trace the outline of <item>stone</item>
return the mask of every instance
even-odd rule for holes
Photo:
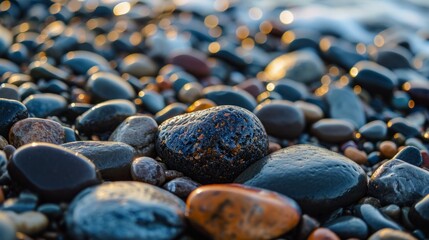
[[[310,83],[320,79],[321,76],[325,73],[326,69],[322,61],[315,51],[304,49],[284,54],[274,59],[266,66],[265,71],[269,80],[279,80],[285,78],[291,79],[299,82],[306,83]]]
[[[131,165],[131,175],[133,180],[146,183],[157,186],[161,186],[165,181],[165,173],[163,168],[160,163],[153,159],[149,157],[141,157],[134,159]]]
[[[212,183],[231,182],[247,167],[252,163],[266,155],[268,150],[268,138],[262,125],[255,115],[248,111],[242,108],[234,106],[220,106],[203,110],[174,117],[162,123],[159,127],[159,131],[156,146],[157,153],[170,169],[178,170],[195,180],[202,183]]]
[[[212,101],[217,105],[232,105],[241,107],[246,109],[250,111],[253,111],[257,104],[255,100],[252,95],[241,89],[227,86],[219,85],[217,86],[213,86],[207,87],[203,89],[203,97]]]
[[[338,119],[342,119],[347,120],[353,123],[356,128],[362,127],[366,123],[366,119],[362,103],[356,94],[349,88],[345,87],[346,88],[331,88],[325,96],[329,106],[329,113],[331,118]]]
[[[315,122],[316,122],[324,117],[324,114],[321,108],[315,104],[303,101],[297,101],[293,104],[297,107],[303,112],[305,120],[306,123],[310,123],[311,124]]]
[[[37,235],[37,234],[42,232],[47,228],[49,224],[49,220],[48,219],[44,214],[34,211],[29,211],[19,214],[17,214],[10,212],[7,213],[14,223],[16,230],[22,233],[29,235]]]
[[[0,85],[0,98],[10,99],[11,100],[15,100],[19,101],[20,97],[19,99],[18,87],[14,85],[6,83],[4,83]]]
[[[195,112],[201,110],[207,109],[211,107],[215,107],[216,105],[214,102],[208,99],[199,99],[193,103],[187,108],[186,112],[190,113],[191,112]]]
[[[174,239],[184,230],[185,224],[184,217],[185,205],[182,200],[176,197],[172,194],[164,190],[148,184],[137,182],[119,182],[106,183],[99,186],[90,188],[80,193],[71,203],[66,214],[65,219],[69,235],[74,239],[109,239],[113,240],[132,239],[138,239],[145,240],[158,239],[163,240]]]
[[[369,237],[368,240],[416,240],[418,239],[408,233],[398,230],[388,228],[384,228],[376,232]]]
[[[314,215],[321,215],[326,214],[338,208],[350,205],[352,203],[357,201],[365,195],[367,189],[365,173],[361,167],[349,159],[339,154],[319,147],[308,145],[296,145],[275,152],[258,161],[246,169],[234,182],[241,183],[248,186],[262,188],[278,192],[290,197],[298,202],[304,212]]]
[[[392,204],[385,206],[381,208],[380,209],[380,210],[382,213],[396,221],[400,219],[401,215],[401,209],[398,205]]]
[[[324,227],[329,229],[342,239],[348,239],[352,238],[361,239],[363,240],[367,238],[369,232],[366,224],[362,219],[352,216],[343,216],[331,221],[328,222],[323,225]]]
[[[147,76],[156,76],[158,69],[158,67],[154,61],[149,57],[143,54],[138,53],[134,53],[129,55],[124,58],[123,59],[119,66],[119,68],[122,73],[128,73],[138,78],[144,77]]]
[[[23,186],[40,195],[41,198],[47,201],[68,201],[85,188],[99,183],[99,181],[94,164],[91,163],[89,159],[77,153],[66,149],[66,148],[47,143],[33,143],[20,147],[13,155],[8,166],[8,171],[12,179]]]
[[[340,239],[335,233],[330,230],[326,228],[317,228],[309,235],[308,240],[340,240]]]
[[[87,91],[92,94],[92,98],[98,101],[103,101],[115,99],[125,99],[130,100],[135,97],[135,93],[131,85],[122,78],[112,73],[106,72],[97,72],[89,77],[86,86]]]
[[[417,104],[420,104],[424,106],[428,106],[429,94],[429,84],[425,81],[412,81],[404,84],[404,89]]]
[[[163,185],[163,188],[168,191],[179,197],[183,199],[186,199],[191,193],[193,191],[200,186],[200,184],[186,177],[179,177],[170,181]]]
[[[389,228],[397,230],[402,230],[402,227],[392,220],[386,216],[385,216],[377,209],[373,206],[368,204],[363,204],[355,207],[355,214],[361,218],[368,226],[372,233],[373,232],[374,232],[384,228]]]
[[[93,52],[87,51],[71,51],[66,54],[62,57],[62,61],[61,61],[63,65],[69,67],[73,71],[78,74],[86,74],[89,69],[93,67],[97,67],[101,71],[105,70],[105,71],[110,69],[110,66],[106,59],[100,55]]]
[[[78,141],[62,144],[62,146],[72,151],[83,155],[91,161],[99,172],[104,180],[130,180],[131,178],[130,167],[135,155],[134,149],[130,146],[121,142],[99,141]]]
[[[17,148],[26,144],[34,142],[43,142],[50,143],[58,145],[64,143],[65,137],[65,133],[63,127],[58,123],[54,121],[46,119],[36,118],[26,118],[15,123],[10,130],[9,135],[9,139],[10,143]]]
[[[428,194],[429,194],[429,173],[425,170],[398,159],[393,159],[386,162],[379,167],[377,169],[372,175],[369,181],[369,187],[368,194],[377,198],[380,199],[383,204],[396,204],[400,206],[409,205],[414,203]]]
[[[9,131],[13,124],[22,119],[24,119],[28,117],[28,112],[26,106],[19,102],[19,101],[0,98],[0,135],[4,137],[4,138],[8,138]]]
[[[290,231],[298,225],[301,213],[300,209],[296,202],[286,196],[262,189],[250,188],[238,185],[210,185],[208,186],[203,186],[192,192],[187,201],[187,206],[186,217],[195,228],[209,235],[214,239],[272,239]]]
[[[419,167],[423,162],[422,156],[419,149],[415,147],[411,146],[407,146],[400,150],[394,157],[393,155],[393,159],[399,159],[411,164]]]
[[[282,99],[294,102],[306,98],[309,94],[307,87],[302,83],[288,79],[283,79],[274,82],[267,85],[267,89],[274,92],[278,93],[281,95]]]
[[[179,90],[178,94],[178,98],[181,102],[188,103],[192,103],[197,100],[202,96],[202,92],[203,88],[201,84],[197,82],[189,82],[191,83],[187,83]]]
[[[138,95],[142,105],[143,109],[153,114],[154,114],[162,110],[166,105],[163,96],[157,92],[156,92],[152,90],[141,90]]]
[[[382,141],[379,146],[379,150],[382,156],[389,159],[394,157],[398,150],[396,145],[394,142],[390,141]]]
[[[392,134],[396,133],[400,133],[406,138],[408,138],[420,136],[420,132],[419,129],[406,119],[399,117],[391,119],[387,124],[388,128],[388,129]]]
[[[368,162],[367,155],[364,151],[360,151],[359,149],[352,147],[347,147],[344,151],[344,155],[358,164],[365,164]]]
[[[298,137],[303,131],[305,127],[305,120],[303,112],[292,103],[288,101],[284,100],[275,100],[263,103],[258,105],[254,111],[255,115],[257,116],[263,125],[268,135],[284,139],[293,139]]]
[[[124,120],[115,130],[109,137],[109,141],[116,141],[125,143],[133,147],[136,152],[136,156],[145,156],[154,157],[156,153],[155,152],[155,139],[157,135],[158,129],[158,125],[154,119],[148,116],[131,116]]]
[[[425,197],[414,204],[411,208],[409,213],[409,217],[412,223],[427,233],[429,233],[429,231],[427,227],[429,223],[429,195],[426,195]]]
[[[345,142],[352,139],[354,135],[354,125],[347,120],[337,119],[322,119],[313,124],[311,131],[319,140],[331,143],[340,143]]]
[[[67,107],[67,102],[65,98],[59,95],[48,93],[41,94],[35,94],[31,95],[22,101],[22,102],[26,107],[30,115],[36,117],[41,118],[45,118],[49,116],[54,116],[64,111]]]
[[[192,50],[194,51],[184,52],[185,51],[173,53],[167,60],[170,63],[181,67],[186,71],[194,75],[195,77],[202,78],[209,76],[210,72],[210,69],[208,65],[206,56],[203,53]]]
[[[165,170],[165,178],[167,182],[177,178],[184,177],[184,174],[178,171],[174,170]]]
[[[96,133],[101,133],[110,131],[114,131],[115,128],[127,118],[135,114],[136,113],[136,109],[133,103],[127,100],[109,100],[102,103],[96,105],[78,117],[75,124],[76,129],[80,132],[88,135]]]
[[[380,120],[375,120],[363,125],[359,130],[359,132],[363,138],[370,140],[382,140],[386,138],[387,134],[387,127],[386,123]]]
[[[175,102],[175,103],[170,104],[160,111],[156,113],[155,117],[155,121],[159,124],[160,124],[167,120],[176,116],[178,116],[186,112],[187,108],[187,105],[184,104],[179,102]]]
[[[14,222],[10,218],[7,213],[0,211],[0,239],[5,240],[15,240],[16,228]]]

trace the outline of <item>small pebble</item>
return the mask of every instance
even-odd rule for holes
[[[389,159],[393,158],[397,152],[397,147],[395,143],[391,141],[382,141],[379,146],[379,150],[382,156]]]
[[[148,183],[156,186],[160,186],[164,183],[166,178],[163,167],[155,160],[149,157],[140,157],[133,160],[131,164],[131,174],[132,178],[136,181]]]
[[[340,239],[335,233],[330,230],[326,228],[317,228],[312,232],[308,238],[308,240],[340,240]]]
[[[365,164],[368,162],[367,155],[364,151],[361,151],[356,148],[352,147],[347,147],[344,151],[344,155],[352,160],[358,164]]]

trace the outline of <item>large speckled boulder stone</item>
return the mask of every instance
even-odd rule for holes
[[[245,170],[234,182],[245,184],[244,185],[272,190],[288,196],[297,201],[302,208],[304,212],[314,215],[321,215],[326,214],[338,208],[347,206],[355,202],[365,195],[367,188],[366,178],[365,173],[362,168],[351,160],[337,153],[318,147],[310,145],[296,145],[275,152],[264,158],[258,161]]]
[[[254,114],[242,108],[234,106],[221,106],[177,116],[170,119],[162,123],[159,128],[159,132],[156,144],[156,149],[158,154],[170,169],[174,169],[182,172],[186,175],[202,183],[222,183],[231,182],[243,171],[251,164],[265,156],[268,150],[268,140],[267,135],[261,123]]]

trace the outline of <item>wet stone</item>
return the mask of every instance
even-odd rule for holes
[[[106,59],[99,55],[95,53],[87,51],[73,51],[68,53],[62,57],[62,64],[70,68],[70,69],[78,74],[86,74],[89,69],[95,66],[99,68],[101,70],[109,70],[110,68],[109,64]]]
[[[337,119],[321,119],[312,125],[311,132],[320,140],[332,143],[340,143],[345,142],[352,139],[354,135],[354,125],[347,120]]]
[[[146,183],[157,186],[161,186],[165,181],[166,178],[164,170],[160,163],[152,158],[148,157],[140,157],[133,160],[131,164],[131,175],[133,180]]]
[[[374,61],[381,65],[390,69],[403,69],[412,68],[412,59],[413,57],[409,51],[403,47],[397,46],[399,47],[391,48],[382,48],[377,51],[374,57]]]
[[[369,181],[369,195],[379,198],[383,204],[396,204],[401,206],[405,205],[409,205],[414,203],[429,193],[429,173],[425,170],[398,159],[393,159],[381,165],[372,175]]]
[[[244,187],[240,185],[211,185],[201,187],[194,191],[189,197],[187,201],[187,209],[186,214],[187,218],[196,229],[201,230],[216,239],[272,239],[288,232],[298,225],[301,213],[300,209],[296,202],[285,196],[269,191],[260,189]],[[228,224],[225,224],[225,219],[228,219]],[[256,207],[259,211],[254,211]]]
[[[419,200],[416,204],[413,205],[409,213],[409,217],[412,223],[427,233],[429,233],[429,231],[427,227],[429,223],[429,195],[426,195],[423,199]]]
[[[20,120],[28,117],[28,113],[27,108],[23,104],[18,101],[0,98],[0,133],[4,138],[8,138],[9,131],[13,124]]]
[[[10,143],[17,148],[23,145],[34,142],[43,142],[55,144],[60,144],[64,143],[65,137],[65,133],[63,127],[58,123],[54,121],[46,119],[34,118],[29,118],[18,121],[12,127],[9,132],[9,139]]]
[[[18,91],[18,87],[14,85],[6,83],[4,83],[0,85],[0,98],[4,98],[12,100],[18,100],[20,99]]]
[[[382,229],[376,232],[369,237],[368,240],[416,240],[418,239],[408,233],[398,230],[387,228],[384,229]]]
[[[260,104],[256,108],[254,112],[259,119],[262,123],[268,135],[284,139],[290,139],[297,138],[301,134],[305,127],[305,121],[303,112],[292,103],[288,101],[284,100],[274,100],[269,102]]]
[[[158,130],[158,125],[154,119],[150,117],[146,116],[132,116],[124,120],[114,131],[109,138],[109,141],[114,141],[126,143],[134,148],[136,152],[136,156],[155,156],[155,140]]]
[[[133,103],[127,100],[110,100],[96,105],[89,110],[84,113],[76,119],[75,125],[77,130],[82,133],[87,134],[100,133],[112,131],[124,120],[130,116],[134,115],[136,113],[136,109]]]
[[[154,114],[162,110],[166,105],[163,96],[161,95],[157,92],[149,90],[143,90],[138,93],[140,101],[141,99],[141,104],[144,110],[145,110],[153,114]]]
[[[367,187],[365,173],[361,167],[349,159],[343,156],[325,149],[309,145],[296,145],[275,152],[258,161],[245,170],[235,181],[249,186],[267,189],[281,193],[292,198],[297,201],[305,213],[309,213],[313,215],[322,215],[327,213],[340,207],[346,206],[358,200],[365,195]],[[314,174],[307,174],[310,172]]]
[[[172,194],[164,190],[148,184],[136,182],[112,182],[88,189],[80,193],[73,201],[70,205],[65,218],[69,234],[75,239],[110,239],[114,240],[129,239],[140,239],[145,240],[158,239],[163,240],[174,239],[183,231],[185,226],[184,217],[185,205],[182,200],[176,197]]]
[[[98,72],[90,76],[86,85],[87,90],[92,94],[93,98],[99,101],[104,101],[114,99],[125,99],[129,100],[135,98],[135,93],[131,85],[122,78],[114,74],[106,72]]]
[[[200,186],[200,184],[186,177],[180,177],[172,180],[163,185],[163,188],[168,191],[179,197],[183,199],[186,199],[191,193],[194,190]]]
[[[371,140],[384,140],[387,134],[387,126],[383,121],[379,120],[375,120],[366,124],[359,129],[359,133],[366,139]]]
[[[185,70],[193,75],[198,78],[202,78],[207,77],[210,73],[210,69],[207,63],[207,60],[203,53],[195,51],[192,51],[188,52],[180,52],[174,53],[169,57],[167,61],[172,64],[182,67]]]
[[[35,79],[41,79],[39,78],[48,79],[55,79],[64,80],[68,78],[69,77],[67,72],[56,67],[45,61],[44,62],[40,61],[34,61],[36,62],[32,62],[29,66],[30,76],[34,78]]]
[[[404,84],[404,89],[417,104],[421,104],[425,106],[429,106],[429,83],[420,81],[417,81],[413,82],[413,81]]]
[[[312,123],[316,122],[324,117],[324,114],[321,108],[315,104],[303,101],[297,101],[293,103],[297,107],[303,112],[306,124],[307,123]]]
[[[294,237],[295,237],[295,239],[303,240],[308,238],[308,237],[314,230],[320,226],[320,223],[315,219],[306,214],[302,214],[300,223],[299,224],[294,230],[296,233]]]
[[[335,233],[330,230],[326,228],[317,228],[309,235],[308,240],[340,240],[340,239]]]
[[[7,213],[0,211],[0,238],[3,240],[15,240],[16,229],[15,225],[13,221],[8,215]]]
[[[178,97],[179,100],[185,103],[192,103],[197,100],[201,97],[203,88],[200,83],[196,82],[191,82],[186,84],[179,90]]]
[[[184,175],[184,174],[178,171],[174,170],[165,170],[165,178],[167,182],[177,178],[183,177]]]
[[[264,85],[263,84],[259,79],[254,78],[250,79],[249,79],[235,86],[237,87],[243,90],[244,90],[250,94],[256,99],[258,95],[262,93],[265,89]]]
[[[254,98],[250,94],[245,91],[238,88],[234,88],[227,86],[210,86],[212,87],[207,87],[203,89],[203,96],[208,99],[214,102],[218,105],[232,105],[241,107],[251,111],[256,107],[256,102]]]
[[[306,87],[303,83],[298,82],[288,79],[281,79],[283,80],[276,81],[267,85],[267,89],[273,87],[273,89],[268,89],[271,91],[279,93],[282,97],[282,99],[287,100],[294,102],[306,98],[309,94],[309,93]]]
[[[398,118],[391,119],[387,124],[389,132],[394,133],[401,133],[405,138],[409,138],[419,136],[420,134],[420,130],[409,121],[403,118],[398,117]]]
[[[399,151],[393,158],[394,159],[399,159],[416,166],[419,166],[423,163],[422,156],[419,149],[415,147],[411,146],[406,146],[406,147]]]
[[[380,207],[380,211],[384,214],[397,221],[398,220],[400,219],[401,215],[401,209],[398,205],[392,204],[385,206],[381,208]]]
[[[105,180],[131,180],[130,167],[135,153],[133,148],[127,144],[119,142],[97,141],[78,141],[63,144],[62,146],[74,152],[81,154],[90,160],[101,174],[102,178]]]
[[[156,145],[157,152],[170,169],[178,170],[195,180],[202,183],[209,183],[230,182],[248,166],[252,163],[266,155],[268,148],[268,139],[264,129],[257,117],[245,109],[233,106],[221,106],[186,114],[169,119],[159,126],[159,132]]]
[[[138,78],[140,78],[146,76],[155,76],[157,72],[158,67],[157,67],[156,63],[153,62],[152,59],[145,55],[137,53],[133,53],[125,57],[122,61],[119,66],[120,71],[123,73],[128,73]]]
[[[352,238],[361,239],[363,240],[367,238],[368,234],[368,228],[366,224],[362,219],[352,216],[344,216],[336,219],[325,224],[324,223],[324,227],[329,229],[332,231],[342,239],[347,239]]]
[[[326,99],[329,105],[329,113],[331,118],[338,119],[343,119],[348,120],[354,124],[357,129],[362,126],[366,123],[366,119],[364,111],[363,106],[359,99],[350,88],[332,88],[326,95]]]
[[[384,228],[389,228],[397,230],[402,230],[402,227],[386,216],[385,216],[377,209],[371,205],[367,204],[362,204],[364,205],[359,205],[355,207],[355,214],[361,218],[368,226],[372,233],[373,232],[374,232]]]
[[[179,102],[175,102],[177,103],[173,103],[167,106],[160,111],[156,113],[155,117],[155,121],[159,124],[160,124],[169,119],[182,114],[186,112],[187,108],[187,105],[184,104]]]
[[[384,141],[380,143],[379,148],[381,155],[388,159],[390,159],[394,157],[397,152],[397,147],[395,143],[391,141]]]
[[[49,201],[67,201],[74,197],[78,192],[87,187],[99,183],[96,172],[95,166],[84,156],[55,145],[47,143],[34,143],[19,148],[13,155],[8,167],[9,174],[13,180],[40,195],[42,199]]]
[[[53,116],[65,110],[67,106],[67,102],[65,98],[59,95],[48,93],[42,94],[35,94],[31,95],[25,99],[22,103],[25,105],[28,110],[29,114],[35,117],[41,118],[45,118],[49,116]]]

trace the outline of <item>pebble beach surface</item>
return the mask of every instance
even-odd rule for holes
[[[0,240],[235,240],[336,240],[341,239],[402,240],[429,240],[429,23],[427,2],[376,1],[318,2],[279,1],[177,0],[170,1],[106,0],[27,1],[5,0],[0,2]]]

